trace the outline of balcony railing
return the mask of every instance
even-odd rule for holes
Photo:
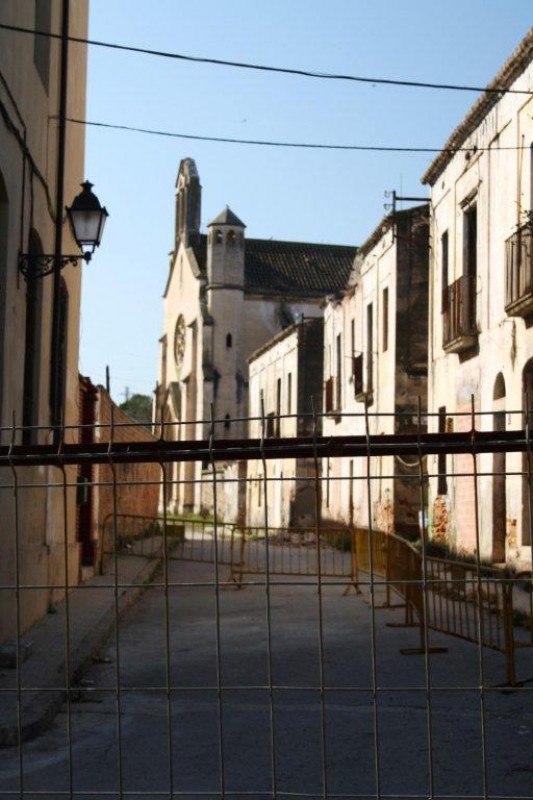
[[[505,308],[508,315],[528,317],[533,315],[533,249],[532,245],[533,231],[529,226],[522,226],[510,237],[506,241],[506,275]]]
[[[476,345],[478,336],[476,321],[476,285],[475,276],[462,276],[452,284],[444,289],[443,304],[443,349],[448,352],[461,352],[471,349]]]

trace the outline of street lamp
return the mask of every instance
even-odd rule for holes
[[[19,269],[26,279],[31,278],[41,278],[56,271],[60,271],[69,264],[76,266],[80,258],[89,263],[95,250],[100,244],[103,231],[108,214],[106,208],[102,207],[97,197],[92,191],[92,185],[88,180],[81,184],[83,190],[74,200],[71,206],[66,208],[66,213],[75,239],[82,253],[73,255],[19,254]]]

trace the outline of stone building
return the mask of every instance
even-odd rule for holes
[[[432,238],[429,351],[429,406],[432,431],[471,430],[472,398],[476,411],[475,424],[478,429],[523,428],[526,393],[533,397],[533,256],[532,240],[533,170],[533,32],[532,28],[450,137],[421,180],[431,188]],[[527,477],[528,465],[520,453],[479,455],[477,493],[479,517],[476,531],[476,501],[471,456],[441,456],[430,459],[429,471],[436,476],[431,481],[429,503],[433,536],[442,538],[459,551],[472,552],[479,549],[480,555],[495,562],[512,562],[526,567],[531,565],[531,503]]]
[[[164,318],[160,349],[156,415],[166,423],[166,437],[182,440],[207,438],[212,416],[215,421],[214,436],[221,438],[233,438],[246,435],[246,419],[248,412],[248,357],[267,341],[302,317],[322,316],[321,298],[345,285],[356,248],[245,238],[245,224],[227,207],[207,225],[207,234],[200,233],[201,189],[199,176],[193,159],[181,160],[176,185],[175,244],[170,256],[169,274],[164,294]],[[192,463],[174,466],[170,509],[179,513],[210,508],[208,464]]]
[[[363,435],[366,430],[365,409],[368,414],[368,428],[371,435],[411,432],[417,428],[419,411],[425,420],[427,397],[427,326],[428,312],[429,212],[427,204],[386,216],[358,251],[349,284],[343,295],[329,298],[325,313],[324,344],[324,435]],[[419,531],[420,489],[418,461],[388,456],[372,459],[368,475],[366,459],[326,459],[323,468],[322,512],[325,519],[417,537]]]
[[[319,317],[298,321],[281,332],[249,357],[250,438],[310,436],[315,430],[319,436],[322,429],[323,319]],[[246,493],[246,525],[263,527],[267,518],[269,527],[307,526],[315,523],[314,478],[314,463],[312,459],[282,459],[266,461],[266,473],[262,461],[248,461]]]
[[[19,253],[35,255],[54,253],[56,227],[55,206],[60,184],[59,158],[62,151],[58,123],[61,40],[0,29],[0,418],[3,445],[11,441],[13,420],[19,428],[15,441],[29,444],[50,442],[50,423],[62,419],[66,426],[78,425],[78,343],[81,267],[68,266],[62,271],[58,304],[53,304],[53,276],[27,280],[19,269]],[[66,582],[77,583],[79,572],[79,547],[76,537],[76,470],[67,468],[64,476],[68,486],[64,500],[62,472],[53,467],[37,467],[18,470],[19,489],[14,493],[14,476],[8,469],[0,472],[0,583],[4,587],[19,583],[40,587],[21,591],[18,601],[21,631],[41,616],[63,592]],[[45,0],[4,0],[0,5],[0,22],[59,35],[62,28],[62,3]],[[80,192],[79,185],[84,178],[84,127],[68,125],[65,146],[64,195],[66,205]],[[86,47],[79,43],[68,49],[67,117],[85,117]],[[0,641],[15,634],[15,591],[3,589],[0,605]],[[87,34],[88,6],[86,0],[69,2],[69,34],[83,39]],[[66,223],[62,230],[63,253],[79,252]],[[57,314],[59,347],[54,357],[51,346],[53,313]]]

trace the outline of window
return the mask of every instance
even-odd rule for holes
[[[367,350],[366,354],[367,358],[366,365],[366,392],[369,393],[373,391],[373,310],[373,305],[369,304],[367,307],[367,317],[366,321],[367,333]]]
[[[448,304],[447,297],[448,299],[449,269],[449,236],[448,231],[445,231],[441,238],[441,285],[442,289],[441,296],[441,313],[443,313],[447,310]]]
[[[167,338],[165,334],[160,340],[161,348],[161,369],[160,382],[162,386],[166,386],[167,382],[167,359],[168,349]]]
[[[382,312],[383,316],[382,323],[382,349],[384,353],[388,350],[389,328],[389,292],[388,287],[383,289],[382,297],[383,299],[383,307]]]
[[[226,239],[229,246],[234,246],[236,242],[236,235],[234,230],[229,230],[231,231],[228,231]]]
[[[226,347],[227,349],[231,349],[232,347],[232,334],[230,333],[228,333],[226,337]]]
[[[357,356],[353,356],[352,361],[352,367],[354,391],[354,395],[356,399],[364,394],[364,379],[363,358],[363,354],[358,354]]]
[[[342,341],[341,334],[338,334],[336,338],[336,366],[337,368],[335,386],[336,386],[335,397],[336,407],[339,411],[342,407]]]
[[[291,415],[292,409],[292,373],[288,373],[287,378],[287,414]]]
[[[34,63],[44,88],[47,93],[49,88],[50,54],[50,37],[46,35],[34,35]],[[34,4],[35,8],[35,30],[48,34],[51,32],[51,12],[52,0],[35,0]]]
[[[464,211],[463,226],[463,273],[468,285],[467,301],[465,310],[468,321],[473,329],[475,325],[476,319],[476,293],[477,271],[477,209],[476,205],[472,205]]]
[[[274,412],[269,412],[266,416],[266,438],[274,438],[277,436],[276,431],[276,416]]]
[[[222,243],[223,239],[223,236],[221,231],[219,230],[217,230],[215,234],[215,241],[218,245],[218,243]]]
[[[231,419],[229,414],[227,413],[224,418],[224,430],[226,431],[230,431],[231,427]]]
[[[325,382],[324,389],[324,402],[325,412],[329,413],[333,411],[333,377],[329,377]]]
[[[529,207],[529,211],[533,210],[533,142],[530,146],[530,186]]]
[[[278,438],[280,436],[281,408],[282,387],[282,383],[281,378],[277,378],[276,403],[276,413],[275,434]]]

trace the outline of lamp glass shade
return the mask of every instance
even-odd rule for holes
[[[91,190],[92,185],[87,181],[82,184],[83,190],[74,200],[71,207],[67,209],[67,213],[75,239],[81,249],[89,249],[93,251],[100,243],[108,213],[105,207],[101,207],[99,200]]]

